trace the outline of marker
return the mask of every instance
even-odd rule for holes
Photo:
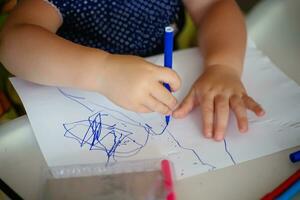
[[[289,157],[290,157],[291,162],[295,163],[296,162],[300,161],[300,151],[296,151],[298,152],[291,153]]]
[[[300,180],[300,169],[297,171],[286,180],[282,183],[276,188],[271,192],[267,194],[263,197],[262,196],[261,200],[273,200],[285,191],[292,185],[297,181]]]
[[[167,26],[165,29],[164,44],[164,66],[168,68],[172,69],[173,51],[173,36],[174,30],[171,26]],[[167,115],[165,118],[167,126],[169,123],[170,119],[170,115]],[[170,88],[169,84],[165,83],[164,82],[164,86],[171,92],[171,88]]]
[[[278,200],[291,200],[299,191],[300,193],[300,180],[299,180],[296,182],[282,194],[277,198],[275,199]]]
[[[166,200],[176,200],[176,197],[174,189],[172,174],[171,165],[169,161],[167,160],[162,160],[161,163],[161,169],[164,179],[164,186],[167,192],[166,196]]]

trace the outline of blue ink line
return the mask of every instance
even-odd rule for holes
[[[119,157],[118,154],[121,153],[120,157],[126,157],[133,156],[143,148],[147,142],[148,138],[147,136],[146,139],[145,144],[141,144],[132,138],[128,137],[134,134],[116,127],[116,124],[108,125],[102,122],[102,117],[106,117],[110,116],[106,114],[102,116],[101,113],[97,113],[92,115],[86,120],[82,120],[77,123],[63,124],[63,126],[65,129],[65,136],[69,138],[73,138],[80,142],[80,146],[83,147],[83,145],[88,144],[89,146],[89,150],[101,150],[105,152],[107,157],[107,163],[109,163],[111,157]],[[130,142],[135,145],[133,148],[125,151],[117,151],[117,148],[123,144],[123,141],[126,141],[126,146]],[[75,132],[75,126],[82,126],[86,128],[86,130],[82,136],[78,133]],[[84,130],[80,129],[81,133]],[[71,126],[69,129],[69,124]],[[112,137],[112,140],[109,139]]]
[[[80,100],[85,100],[85,98],[83,97],[74,96],[66,93],[62,90],[59,88],[57,88],[58,90],[61,94],[69,99],[78,103],[87,109],[92,112],[94,112],[94,110],[93,110],[84,104],[79,101]]]
[[[226,152],[229,156],[234,165],[236,165],[236,163],[232,155],[229,151],[227,146],[227,142],[226,139],[222,140],[224,141],[224,147]]]
[[[213,165],[203,161],[194,149],[183,147],[175,137],[173,134],[172,134],[167,130],[166,132],[170,135],[180,148],[187,150],[192,151],[192,152],[196,157],[202,165],[207,166],[208,166],[212,169],[210,170],[213,170],[217,168]]]

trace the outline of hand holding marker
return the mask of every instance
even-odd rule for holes
[[[173,50],[173,34],[174,30],[171,26],[167,26],[165,29],[164,47],[164,66],[168,68],[172,69]],[[169,123],[170,119],[170,115],[167,115],[165,118],[167,126]],[[164,82],[164,86],[171,92],[171,88],[170,88],[169,84],[165,83]]]

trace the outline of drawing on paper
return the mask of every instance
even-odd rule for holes
[[[75,102],[86,109],[91,113],[87,119],[83,119],[73,122],[62,124],[65,131],[64,137],[74,139],[78,143],[80,147],[87,147],[91,150],[95,151],[95,150],[103,152],[107,158],[106,163],[112,163],[118,161],[118,158],[124,158],[133,156],[140,152],[147,144],[151,136],[158,137],[163,135],[168,135],[179,148],[184,151],[190,151],[197,162],[204,166],[209,170],[213,170],[217,168],[214,165],[204,161],[194,149],[183,146],[167,128],[167,126],[162,118],[160,127],[153,127],[147,123],[139,121],[128,116],[119,111],[106,107],[90,101],[84,97],[76,96],[70,94],[59,88],[57,89],[63,96],[72,101]],[[237,164],[228,149],[226,140],[224,140],[224,150],[231,160],[233,164]]]

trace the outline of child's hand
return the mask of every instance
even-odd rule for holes
[[[174,117],[180,118],[185,116],[195,107],[200,105],[203,121],[203,129],[204,135],[208,138],[214,137],[213,138],[218,141],[223,140],[227,126],[229,115],[229,108],[231,108],[235,114],[240,132],[246,132],[248,128],[248,122],[246,109],[253,111],[258,116],[262,116],[264,112],[260,105],[255,102],[252,98],[248,96],[240,79],[240,75],[233,69],[231,69],[226,66],[215,65],[207,68],[203,74],[194,84],[189,93],[179,107],[173,113]]]
[[[135,56],[109,55],[107,58],[108,64],[105,69],[104,76],[101,81],[100,91],[112,101],[122,107],[137,112],[149,112],[154,111],[166,115],[171,114],[177,105],[177,99],[164,87],[162,83],[168,83],[173,91],[175,91],[179,89],[181,82],[179,76],[172,70],[152,64],[139,57]]]

